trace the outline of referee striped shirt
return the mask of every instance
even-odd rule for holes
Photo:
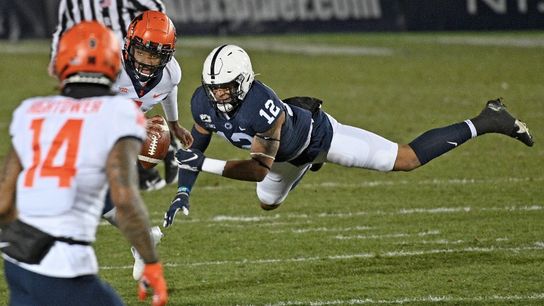
[[[164,5],[161,0],[60,0],[58,13],[59,19],[56,30],[53,34],[51,49],[51,62],[53,62],[57,52],[58,43],[61,36],[65,31],[81,21],[88,21],[95,20],[100,22],[109,28],[112,29],[122,44],[128,27],[133,18],[147,10],[165,11]]]

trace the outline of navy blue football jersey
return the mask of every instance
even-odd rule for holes
[[[199,125],[209,131],[216,133],[238,148],[249,149],[256,133],[263,133],[271,128],[282,112],[286,113],[286,120],[282,127],[280,145],[275,160],[279,162],[288,161],[299,155],[308,145],[308,134],[313,123],[312,114],[307,110],[294,106],[289,106],[281,101],[271,89],[259,81],[255,80],[246,96],[241,104],[231,117],[217,110],[207,96],[203,87],[197,88],[191,100],[191,109],[194,121]],[[328,126],[329,130],[319,134],[326,134],[328,139],[317,141],[328,149],[332,135],[332,130],[329,122]],[[325,114],[321,112],[321,120],[327,120]],[[312,130],[312,137],[319,131]]]

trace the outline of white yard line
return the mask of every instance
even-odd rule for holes
[[[388,212],[380,210],[369,211],[329,213],[321,213],[314,215],[320,218],[344,218],[365,215],[363,216],[374,215],[394,215],[423,214],[437,214],[460,213],[487,211],[491,211],[498,212],[502,211],[506,212],[519,211],[539,211],[544,210],[544,206],[538,205],[534,205],[516,206],[512,206],[483,208],[463,207],[443,207],[427,209],[423,208],[412,209],[404,208]],[[282,216],[278,214],[271,216],[230,216],[218,215],[209,220],[202,220],[194,219],[193,222],[238,222],[247,223],[277,220],[280,218],[295,219],[311,219],[312,216],[305,214],[296,214],[293,213]]]
[[[295,43],[281,39],[271,40],[264,40],[261,38],[245,40],[227,40],[220,38],[185,38],[180,43],[178,48],[206,48],[211,49],[225,43],[237,44],[247,50],[266,51],[289,54],[344,56],[390,56],[394,54],[393,49],[384,47],[360,46],[351,46],[334,44],[314,43]],[[49,53],[49,45],[44,43],[23,44],[11,43],[0,44],[0,54],[25,54],[34,53],[38,54]]]
[[[484,296],[466,297],[444,296],[435,296],[431,295],[422,297],[406,297],[395,299],[379,299],[365,298],[359,299],[357,298],[341,300],[334,300],[294,301],[282,301],[266,305],[271,306],[308,305],[316,306],[327,305],[356,305],[379,304],[397,304],[430,303],[440,303],[447,302],[451,303],[468,302],[497,302],[520,301],[531,301],[544,300],[544,293],[534,293],[527,295],[496,295]]]
[[[228,43],[240,45],[245,49],[250,50],[267,51],[292,54],[315,55],[340,55],[363,56],[391,56],[394,52],[392,48],[365,46],[350,46],[334,44],[312,43],[295,43],[281,39],[269,40],[264,40],[260,38],[248,40],[229,40],[213,38],[198,38],[196,39],[188,39],[182,42],[182,46],[204,48],[213,48],[219,45]]]
[[[349,183],[325,181],[320,183],[312,184],[306,184],[303,180],[297,189],[312,189],[335,188],[369,188],[385,186],[424,185],[467,185],[488,184],[511,183],[539,182],[544,181],[544,177],[502,177],[504,178],[480,179],[463,178],[447,179],[417,180],[388,180],[366,181]],[[225,190],[240,189],[240,186],[221,184],[223,185],[211,186],[198,186],[199,189],[206,190]],[[254,189],[253,185],[248,185],[243,189]]]
[[[508,252],[517,253],[535,251],[544,251],[544,242],[538,241],[531,246],[506,248],[498,247],[483,247],[449,248],[439,249],[403,251],[375,253],[371,252],[367,253],[345,254],[341,254],[325,256],[286,258],[252,259],[228,260],[214,261],[192,262],[187,263],[179,262],[166,262],[164,266],[171,267],[186,267],[205,266],[228,265],[245,265],[252,264],[256,265],[265,264],[280,264],[296,262],[309,262],[329,260],[333,261],[338,260],[365,259],[390,257],[389,258],[403,257],[422,256],[426,255],[439,254],[466,253],[491,253]],[[100,269],[107,270],[132,269],[132,265],[128,266],[101,266]]]
[[[314,55],[369,56],[392,56],[395,52],[393,48],[384,47],[339,45],[332,43],[298,43],[280,38],[266,40],[262,38],[228,39],[213,37],[187,37],[179,41],[178,49],[187,48],[206,48],[210,49],[225,43],[230,43],[237,44],[249,50],[267,51],[290,54]],[[433,37],[428,36],[420,37],[407,37],[406,41],[449,45],[492,46],[526,48],[544,48],[544,37],[520,37],[502,36],[500,37],[483,35],[452,36],[440,34]],[[13,43],[6,41],[0,45],[0,54],[49,54],[50,48],[48,40],[36,40],[38,41],[27,43]]]
[[[313,232],[335,232],[358,231],[365,231],[370,230],[376,228],[365,226],[356,226],[354,227],[338,227],[334,228],[322,227],[317,227],[295,228],[283,230],[277,230],[269,231],[269,233],[277,234],[278,233],[284,233],[288,232],[296,234],[301,234]]]
[[[544,181],[544,177],[503,177],[505,178],[483,179],[471,179],[467,178],[455,179],[438,179],[415,181],[402,180],[400,181],[368,181],[350,184],[331,182],[324,182],[316,184],[300,184],[297,189],[349,188],[371,188],[381,186],[416,185],[471,185],[480,184],[493,185],[503,183],[511,183],[540,182]],[[542,203],[535,204],[503,206],[503,207],[474,208],[469,206],[451,207],[423,208],[401,208],[395,211],[386,211],[380,210],[370,211],[326,213],[320,213],[316,217],[325,218],[343,218],[364,215],[394,215],[427,214],[466,213],[471,212],[498,211],[540,211],[544,209]],[[182,221],[185,223],[214,222],[224,223],[231,222],[268,222],[281,219],[311,219],[313,216],[306,214],[276,214],[265,216],[233,216],[219,215],[215,216],[211,219],[186,218]],[[221,186],[198,186],[199,189],[206,190],[226,190],[239,189],[239,186],[219,185]],[[159,212],[150,213],[156,218],[157,216],[161,219],[154,219],[153,223],[162,223],[162,219],[164,212]],[[102,221],[100,226],[109,225],[107,221]]]
[[[503,37],[496,37],[474,36],[455,37],[439,36],[436,40],[439,44],[454,45],[486,46],[514,47],[521,48],[544,48],[544,38],[525,38]]]
[[[284,226],[289,224],[293,225],[293,223],[279,222],[283,220],[296,219],[305,219],[309,220],[315,218],[348,218],[362,216],[390,216],[420,214],[447,214],[464,213],[485,212],[489,211],[496,212],[535,211],[540,211],[544,210],[544,206],[539,204],[532,204],[528,205],[511,205],[499,207],[471,207],[469,206],[455,207],[419,208],[403,208],[389,211],[379,210],[319,213],[314,215],[289,213],[290,214],[276,214],[268,216],[249,216],[217,215],[209,219],[191,218],[185,218],[180,222],[187,223],[204,223],[208,222],[215,223],[255,223],[270,222],[274,224],[265,224],[268,226],[277,225]],[[162,223],[162,217],[164,213],[160,212],[152,212],[153,219],[153,223]],[[111,225],[106,221],[101,221],[100,226]]]
[[[440,234],[440,231],[436,230],[429,230],[431,231],[427,231],[413,234],[405,233],[382,234],[380,235],[372,234],[374,235],[338,235],[334,236],[334,238],[340,240],[363,239],[372,239],[395,238],[408,237],[417,236],[421,237],[425,236],[436,235]]]

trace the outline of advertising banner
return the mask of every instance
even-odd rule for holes
[[[181,35],[236,35],[277,33],[400,31],[509,30],[536,29],[544,29],[544,0],[163,0],[167,11]],[[21,38],[46,38],[50,37],[58,20],[57,11],[59,0],[20,0],[14,1],[0,0],[0,38],[15,40]],[[85,0],[68,0],[77,5]]]

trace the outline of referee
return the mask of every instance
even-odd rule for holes
[[[165,7],[161,0],[60,0],[58,14],[59,17],[58,24],[52,38],[50,63],[48,67],[49,74],[53,76],[54,59],[56,55],[59,39],[63,33],[74,25],[83,21],[88,21],[95,20],[105,25],[115,33],[119,41],[123,44],[128,26],[133,19],[144,11],[151,10],[165,12]]]

